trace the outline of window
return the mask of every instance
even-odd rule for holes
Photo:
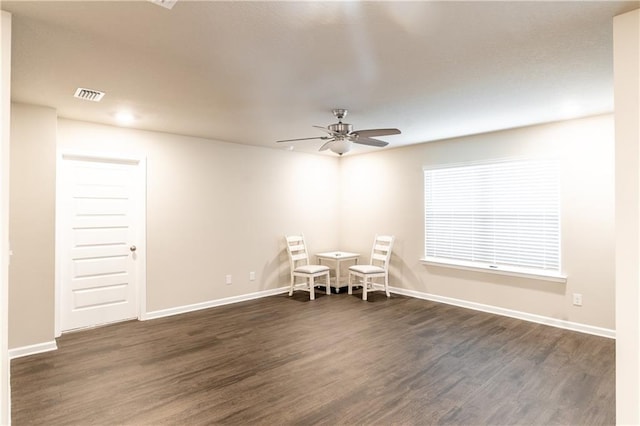
[[[425,211],[425,262],[530,276],[537,276],[564,281],[561,275],[560,242],[560,206],[559,163],[555,160],[518,160],[424,169]]]

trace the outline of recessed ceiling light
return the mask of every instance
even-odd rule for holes
[[[582,105],[574,101],[567,100],[562,103],[559,107],[559,111],[563,118],[567,119],[579,117],[583,111]]]
[[[125,111],[121,111],[115,114],[115,116],[116,120],[121,124],[129,124],[136,120],[134,119],[136,118],[131,112]]]

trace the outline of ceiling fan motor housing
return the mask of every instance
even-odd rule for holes
[[[337,133],[335,134],[345,135],[349,134],[352,130],[353,126],[351,124],[338,122],[340,123],[330,124],[327,128],[332,132]]]

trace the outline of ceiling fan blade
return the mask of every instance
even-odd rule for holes
[[[379,147],[383,147],[388,145],[390,143],[376,139],[365,137],[360,136],[356,138],[349,138],[352,142],[364,145]]]
[[[290,142],[308,140],[314,140],[316,139],[325,140],[330,138],[327,136],[321,136],[319,137],[302,138],[283,140],[279,140],[275,142],[277,143],[286,142]]]
[[[328,149],[335,140],[336,139],[331,139],[320,147],[319,151],[324,151]]]
[[[312,127],[319,129],[333,136],[335,136],[335,132],[332,131],[327,128],[320,126],[313,125]]]
[[[394,128],[388,128],[386,129],[375,129],[357,130],[350,133],[353,135],[357,135],[361,137],[371,137],[384,136],[400,134],[402,132],[398,129]]]

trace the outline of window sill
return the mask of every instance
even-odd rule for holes
[[[533,271],[522,268],[513,268],[502,266],[493,267],[485,266],[480,266],[471,262],[453,261],[445,261],[441,259],[429,258],[420,259],[421,263],[430,266],[437,266],[465,270],[511,276],[526,278],[563,283],[567,283],[567,276],[562,274],[554,273],[550,272],[546,273],[542,271]]]

